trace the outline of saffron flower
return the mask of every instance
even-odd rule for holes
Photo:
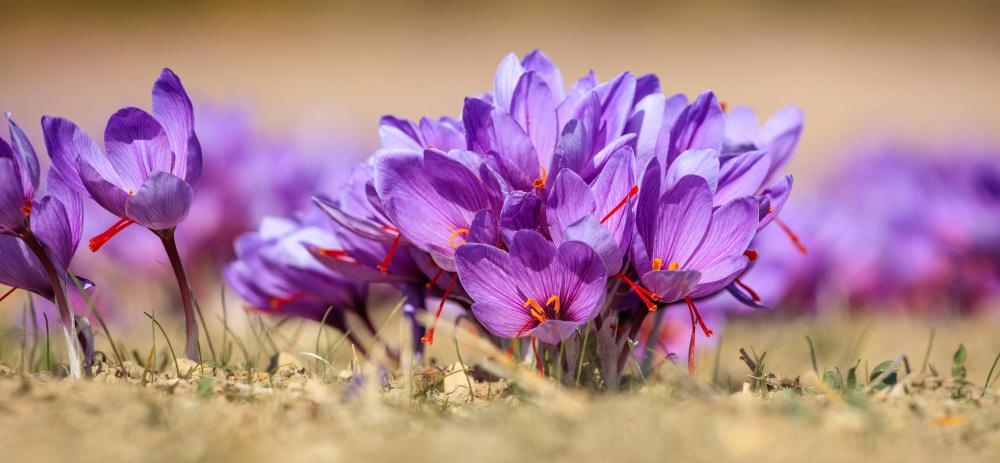
[[[597,316],[605,295],[606,271],[602,260],[593,249],[581,242],[567,241],[557,247],[538,233],[530,230],[523,230],[516,233],[507,252],[490,245],[471,243],[461,246],[457,252],[457,263],[463,287],[476,302],[472,306],[473,315],[494,335],[505,338],[535,337],[548,344],[557,344],[570,336],[577,329]]]
[[[197,321],[195,317],[193,298],[174,238],[175,228],[185,218],[190,208],[202,169],[201,147],[194,131],[193,106],[178,77],[170,69],[164,69],[154,84],[152,93],[153,109],[152,114],[134,107],[121,108],[109,120],[104,136],[106,156],[81,129],[66,119],[49,117],[43,118],[45,138],[54,165],[67,174],[67,182],[78,191],[87,195],[121,220],[105,232],[91,239],[88,246],[95,253],[118,233],[135,223],[150,230],[160,238],[173,268],[179,286],[186,327],[185,356],[193,360],[200,359]]]
[[[56,165],[47,172],[47,192],[38,198],[40,171],[37,156],[26,135],[8,115],[12,144],[0,138],[0,283],[13,288],[0,296],[0,301],[18,289],[30,291],[55,302],[59,312],[68,349],[70,373],[73,378],[80,378],[81,370],[74,315],[66,291],[67,282],[71,280],[67,270],[79,243],[83,221],[82,198],[67,185],[65,173]]]

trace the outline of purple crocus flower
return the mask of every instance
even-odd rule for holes
[[[228,285],[257,311],[277,316],[291,316],[322,322],[348,333],[345,316],[349,313],[356,313],[371,326],[364,307],[366,284],[346,278],[326,268],[314,258],[308,249],[315,247],[329,248],[339,246],[331,231],[321,226],[323,222],[265,218],[258,231],[246,233],[236,240],[235,247],[238,259],[226,267],[224,274]]]
[[[75,333],[75,322],[66,291],[66,282],[72,280],[67,270],[78,245],[83,224],[83,209],[81,196],[67,186],[66,175],[57,165],[48,171],[47,192],[37,199],[40,171],[37,156],[26,135],[8,115],[12,144],[0,138],[0,283],[15,288],[0,296],[0,301],[19,288],[35,293],[55,302],[60,314],[67,342],[71,375],[76,378],[80,377],[81,370]]]
[[[494,335],[504,338],[517,338],[523,335],[536,337],[544,343],[556,344],[566,339],[578,328],[591,320],[598,314],[605,295],[606,271],[602,260],[592,248],[580,242],[568,241],[556,246],[535,231],[523,230],[516,233],[511,243],[509,253],[490,245],[470,243],[458,248],[456,260],[463,286],[475,302],[472,308],[473,314]]]
[[[161,239],[178,281],[186,323],[187,340],[185,354],[189,359],[200,360],[197,323],[194,312],[193,300],[174,237],[174,229],[187,216],[202,169],[201,147],[194,131],[194,118],[192,104],[178,77],[170,69],[164,69],[152,89],[153,115],[134,107],[123,108],[111,116],[105,131],[105,155],[81,129],[67,119],[48,117],[43,118],[46,144],[55,165],[67,176],[66,182],[79,192],[88,194],[95,202],[122,219],[105,232],[90,240],[90,249],[95,252],[118,233],[132,224],[137,223],[153,232]]]

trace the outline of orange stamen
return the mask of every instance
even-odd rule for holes
[[[667,269],[670,271],[675,271],[680,269],[680,265],[677,261],[673,261],[668,265]]]
[[[385,258],[377,267],[383,274],[387,273],[388,267],[397,249],[401,239],[402,235],[398,232]]]
[[[108,242],[112,238],[117,234],[136,222],[129,218],[125,217],[117,222],[104,232],[92,238],[89,242],[89,248],[92,252],[96,252]]]
[[[456,272],[453,276],[443,296],[431,325],[426,332],[426,333],[421,339],[422,342],[426,344],[433,344],[433,341],[436,325],[442,313],[445,302],[447,299],[457,280],[458,276]]]
[[[456,249],[462,245],[466,243],[465,239],[468,237],[469,231],[467,228],[458,228],[450,234],[448,240],[451,247]],[[458,243],[455,242],[455,238],[461,234],[463,239],[462,242]]]
[[[612,277],[622,280],[631,287],[631,288],[639,297],[647,307],[648,311],[654,311],[658,309],[656,305],[653,301],[658,300],[658,296],[650,291],[640,286],[623,274],[617,274]]]
[[[698,310],[689,295],[684,299],[689,309],[689,314],[691,318],[691,326],[692,328],[688,356],[688,371],[689,377],[693,377],[694,367],[694,357],[696,341],[696,321],[708,338],[713,334],[713,331],[707,328]]]
[[[11,289],[1,296],[0,297],[0,303],[12,294],[19,288],[15,287],[12,287]]]
[[[629,200],[638,193],[639,189],[637,185],[634,185],[630,190],[626,196],[602,219],[601,219],[600,223],[603,224],[619,210],[624,207]]]
[[[737,277],[734,282],[742,289],[748,293],[755,302],[759,302],[762,300],[759,296],[752,288],[745,284]]]
[[[748,259],[751,263],[757,260],[758,256],[758,252],[754,250],[748,250],[744,252],[744,254]]]
[[[436,283],[436,282],[442,274],[444,270],[439,268],[435,275],[430,279],[426,285],[426,288],[432,288]]]
[[[546,184],[547,172],[544,166],[540,164],[540,177],[533,181],[533,187],[540,190],[544,188]]]
[[[778,224],[780,228],[784,231],[795,247],[803,254],[807,254],[807,249],[801,242],[798,236],[791,229],[791,228],[777,217],[774,217],[774,222]]]

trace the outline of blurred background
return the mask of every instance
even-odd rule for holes
[[[401,117],[460,116],[462,97],[489,90],[496,65],[508,53],[543,49],[571,82],[593,69],[603,81],[624,70],[658,74],[665,92],[694,94],[709,88],[730,105],[750,105],[763,118],[791,103],[804,109],[806,117],[805,133],[788,170],[797,178],[792,202],[798,210],[823,209],[827,204],[806,199],[860,151],[891,141],[893,156],[948,159],[969,154],[995,160],[1000,123],[1000,36],[997,32],[1000,8],[996,2],[807,2],[785,1],[733,2],[557,2],[507,1],[502,2],[426,1],[393,2],[65,1],[61,2],[1,2],[3,38],[0,44],[0,109],[11,111],[42,153],[40,116],[59,115],[73,120],[98,139],[110,114],[123,105],[149,106],[149,88],[162,67],[169,66],[183,79],[203,122],[224,126],[216,140],[200,128],[207,168],[218,178],[243,177],[241,191],[254,191],[254,179],[268,184],[274,164],[247,170],[257,157],[242,154],[259,149],[280,150],[281,172],[309,178],[303,185],[320,190],[331,188],[351,164],[369,155],[377,145],[377,119],[387,112]],[[169,275],[157,244],[136,228],[114,239],[103,256],[81,249],[75,262],[83,269],[93,266],[117,271],[122,283],[142,275],[129,262],[154,262],[150,275]],[[252,228],[263,214],[285,214],[305,204],[263,204],[258,197],[238,204],[231,198],[212,200],[199,193],[201,217],[219,221],[203,226],[210,234],[231,223],[225,239]],[[173,281],[160,288],[111,282],[95,295],[107,305],[132,310],[119,324],[144,323],[151,290],[173,298]],[[218,254],[202,255],[195,273],[204,273],[195,290],[203,300],[218,299],[212,277],[231,255],[224,241]],[[115,220],[97,210],[87,218],[96,233]],[[233,133],[243,145],[233,148]]]

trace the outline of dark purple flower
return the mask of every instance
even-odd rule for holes
[[[512,241],[509,253],[489,245],[470,243],[458,249],[456,261],[463,286],[476,303],[472,307],[473,314],[494,335],[505,338],[517,338],[523,335],[536,337],[545,343],[556,344],[564,340],[578,328],[593,319],[599,311],[605,295],[606,272],[601,258],[588,245],[570,240],[557,247],[535,231],[523,230],[516,233]]]

